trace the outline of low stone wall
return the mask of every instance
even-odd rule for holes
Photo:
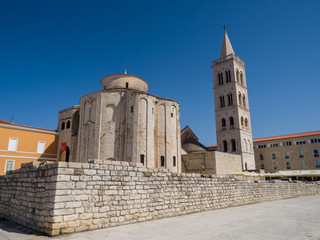
[[[316,183],[306,183],[300,182],[296,183],[282,182],[270,183],[263,181],[256,182],[226,177],[217,177],[209,175],[191,174],[176,174],[167,170],[147,169],[140,164],[132,164],[127,162],[107,161],[94,161],[94,163],[40,163],[36,162],[24,164],[21,169],[10,172],[6,175],[0,177],[0,217],[4,217],[50,235],[77,232],[150,220],[208,210],[259,202],[316,194],[320,194],[320,185]]]

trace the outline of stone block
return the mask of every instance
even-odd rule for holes
[[[61,216],[73,214],[75,210],[73,209],[58,209],[54,210],[51,210],[50,213],[51,216]]]
[[[75,202],[69,202],[65,203],[65,207],[66,209],[71,208],[76,208],[81,207],[82,203],[79,201]]]
[[[84,169],[84,174],[87,175],[94,175],[98,172],[94,169]]]
[[[61,233],[64,234],[68,234],[76,232],[75,231],[74,227],[69,227],[61,229]]]
[[[63,175],[72,175],[74,173],[74,169],[70,168],[58,168],[57,170],[57,174],[60,175],[60,174]]]
[[[51,197],[50,200],[52,202],[58,203],[59,202],[64,202],[73,201],[75,197],[71,195],[66,195],[60,196],[56,195],[58,196]]]
[[[74,214],[70,215],[67,215],[63,216],[63,219],[65,222],[77,220],[79,216],[79,214]]]

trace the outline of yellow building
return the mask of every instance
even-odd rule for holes
[[[7,171],[20,168],[21,164],[23,163],[35,161],[58,161],[57,155],[58,139],[59,134],[57,131],[53,130],[46,129],[15,124],[1,120],[0,121],[0,174],[5,174]]]

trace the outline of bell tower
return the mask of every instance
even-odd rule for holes
[[[255,165],[250,117],[249,105],[244,63],[240,58],[236,56],[234,52],[226,31],[224,28],[224,35],[220,58],[216,60],[212,61],[213,78],[216,126],[217,146],[217,151],[232,153],[241,155],[243,170],[255,170]]]

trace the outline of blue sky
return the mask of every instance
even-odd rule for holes
[[[227,31],[236,55],[245,61],[253,134],[254,138],[309,131],[319,130],[320,50],[320,1],[181,1],[70,1],[0,1],[0,84],[0,119],[10,121],[13,115],[15,123],[47,128],[56,129],[59,110],[78,104],[81,96],[100,89],[100,78],[110,74],[127,72],[143,78],[149,83],[149,93],[178,101],[181,106],[181,129],[189,124],[204,145],[216,144],[211,61],[219,58],[223,36],[222,25],[227,25]]]

